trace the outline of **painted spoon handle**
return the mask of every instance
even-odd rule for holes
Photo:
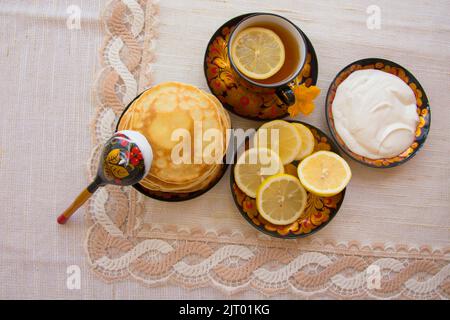
[[[58,216],[57,221],[60,224],[65,224],[73,214],[74,213],[85,203],[98,188],[100,186],[99,182],[99,178],[95,178],[97,179],[88,186],[88,187],[83,190],[73,202],[62,214]]]

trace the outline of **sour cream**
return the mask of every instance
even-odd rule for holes
[[[348,148],[355,153],[371,159],[390,158],[400,154],[409,147],[414,140],[417,124],[419,120],[414,92],[406,83],[396,76],[379,70],[368,69],[354,72],[338,86],[332,106],[332,113],[336,130]]]

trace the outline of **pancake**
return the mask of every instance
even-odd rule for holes
[[[232,128],[231,127],[231,120],[228,112],[223,107],[221,103],[217,98],[217,97],[211,94],[205,93],[215,104],[217,109],[220,114],[221,119],[223,127],[225,128],[224,135],[225,146],[224,150],[223,155],[225,155],[228,148],[228,146],[230,138],[227,134],[227,130]]]
[[[140,184],[150,190],[167,192],[176,193],[186,193],[193,192],[207,188],[211,183],[215,181],[221,172],[223,165],[217,165],[212,173],[206,179],[197,181],[193,181],[192,183],[184,185],[176,185],[170,184],[160,181],[153,177],[148,177],[140,182]]]
[[[154,159],[149,173],[139,184],[151,190],[167,192],[194,192],[207,187],[220,173],[223,165],[221,161],[225,154],[228,146],[227,131],[232,125],[228,113],[217,98],[191,85],[175,82],[166,82],[153,87],[144,92],[139,98],[134,101],[123,115],[118,126],[119,130],[134,130],[140,132],[147,138],[153,149]],[[175,147],[180,147],[180,140],[174,142],[171,138],[177,129],[184,129],[183,134],[189,134],[187,141],[190,145],[190,163],[175,163],[171,158]],[[209,129],[214,129],[221,134],[217,141],[207,141],[203,139],[201,147],[198,147],[194,140],[194,132],[201,123],[203,134]],[[218,152],[208,156],[206,151],[214,150]],[[217,142],[220,148],[214,148],[213,142]],[[194,159],[195,155],[200,155],[200,158]]]

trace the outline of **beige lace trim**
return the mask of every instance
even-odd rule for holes
[[[182,233],[170,232],[156,228],[148,231],[149,237],[142,237],[142,218],[144,210],[140,195],[133,189],[108,186],[95,193],[88,205],[87,219],[89,227],[85,243],[89,263],[97,275],[108,282],[131,278],[150,286],[161,285],[170,282],[189,287],[214,286],[228,294],[251,289],[270,295],[289,292],[302,297],[373,298],[389,298],[448,299],[450,295],[450,248],[435,251],[430,247],[413,248],[380,244],[365,246],[352,242],[344,244],[324,243],[317,240],[302,240],[301,244],[291,241],[255,239],[255,241],[242,241],[243,235],[235,235],[227,229],[219,231],[221,237],[210,235],[200,228]],[[97,102],[95,116],[91,128],[93,147],[89,165],[89,178],[95,176],[100,151],[103,144],[112,134],[118,117],[129,101],[138,93],[151,84],[152,64],[155,54],[156,29],[158,22],[158,7],[153,0],[112,0],[103,14],[106,36],[101,52],[101,69],[94,87],[94,94]],[[377,274],[381,277],[379,283],[372,281]],[[162,227],[177,230],[177,225]]]

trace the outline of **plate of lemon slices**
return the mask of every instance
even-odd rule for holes
[[[307,236],[316,232],[328,224],[337,213],[344,199],[346,187],[350,181],[352,175],[351,170],[345,159],[339,155],[339,149],[329,137],[319,129],[309,124],[298,121],[275,120],[263,124],[246,144],[237,152],[230,176],[231,190],[236,204],[243,217],[252,225],[259,230],[271,236],[282,238],[299,238]]]

